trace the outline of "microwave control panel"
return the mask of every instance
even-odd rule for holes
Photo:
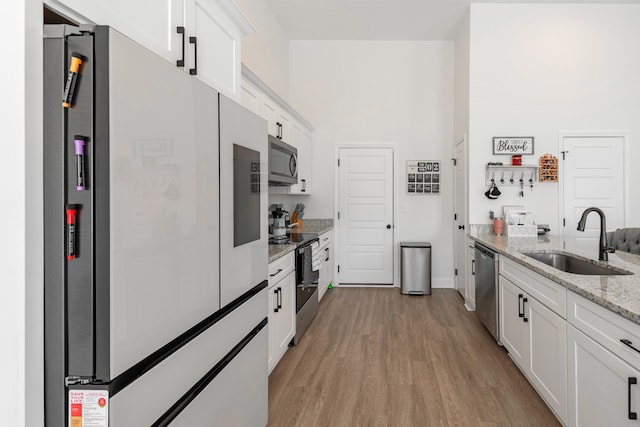
[[[440,175],[441,171],[440,166],[440,161],[426,160],[409,160],[407,163],[407,182],[406,184],[407,194],[416,195],[440,194]]]

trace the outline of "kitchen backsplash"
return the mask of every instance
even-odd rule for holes
[[[469,224],[469,233],[472,234],[489,234],[493,233],[493,225],[491,224]]]
[[[328,229],[333,228],[334,220],[332,219],[307,219],[303,218],[303,226],[304,232],[312,232],[318,233],[326,231]]]

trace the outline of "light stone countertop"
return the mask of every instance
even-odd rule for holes
[[[313,233],[322,234],[332,229],[333,229],[333,219],[303,219],[302,227],[292,227],[292,232],[303,233]],[[278,245],[270,244],[269,247],[268,262],[270,263],[283,257],[296,248],[296,244],[290,244]]]
[[[301,227],[292,227],[292,232],[305,233],[315,233],[322,234],[332,229],[333,229],[333,219],[305,219],[303,218]]]
[[[473,240],[481,243],[501,254],[548,278],[574,292],[640,325],[640,256],[620,251],[610,254],[608,263],[598,261],[598,242],[584,242],[572,240],[563,240],[554,236],[526,237],[515,237],[501,236],[485,233],[470,233],[469,237]],[[609,276],[589,275],[582,275],[564,272],[547,265],[521,253],[523,252],[535,252],[557,251],[564,252],[587,258],[595,264],[607,264],[612,267],[630,271],[634,275],[613,275]]]
[[[280,245],[273,244],[269,244],[268,259],[268,263],[273,262],[283,257],[289,253],[295,250],[296,246],[295,244],[278,244]]]

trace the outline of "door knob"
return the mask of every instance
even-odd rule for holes
[[[460,225],[459,224],[458,229],[464,230],[465,228],[465,226],[464,225]]]
[[[389,223],[386,227],[387,229],[391,229],[391,225]]]

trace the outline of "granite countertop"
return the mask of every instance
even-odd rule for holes
[[[333,229],[333,219],[302,219],[302,227],[292,227],[292,232],[305,233],[313,233],[322,234],[332,229]]]
[[[283,257],[294,250],[295,250],[296,246],[295,244],[278,244],[280,245],[273,244],[269,244],[268,257],[268,263],[275,261]]]
[[[501,236],[485,233],[470,233],[470,238],[487,246],[504,256],[513,260],[583,296],[636,323],[640,324],[640,256],[620,251],[610,254],[608,263],[598,261],[598,242],[584,242],[573,240],[563,240],[554,236],[526,237],[515,237]],[[594,264],[604,264],[631,272],[634,275],[615,275],[611,276],[583,275],[564,272],[547,265],[521,253],[524,252],[535,252],[559,251],[590,259]]]
[[[303,233],[313,233],[322,234],[332,229],[333,229],[333,219],[303,219],[302,227],[292,227],[292,232]],[[296,244],[286,244],[276,245],[270,244],[269,247],[268,262],[270,263],[283,257],[296,248]]]

